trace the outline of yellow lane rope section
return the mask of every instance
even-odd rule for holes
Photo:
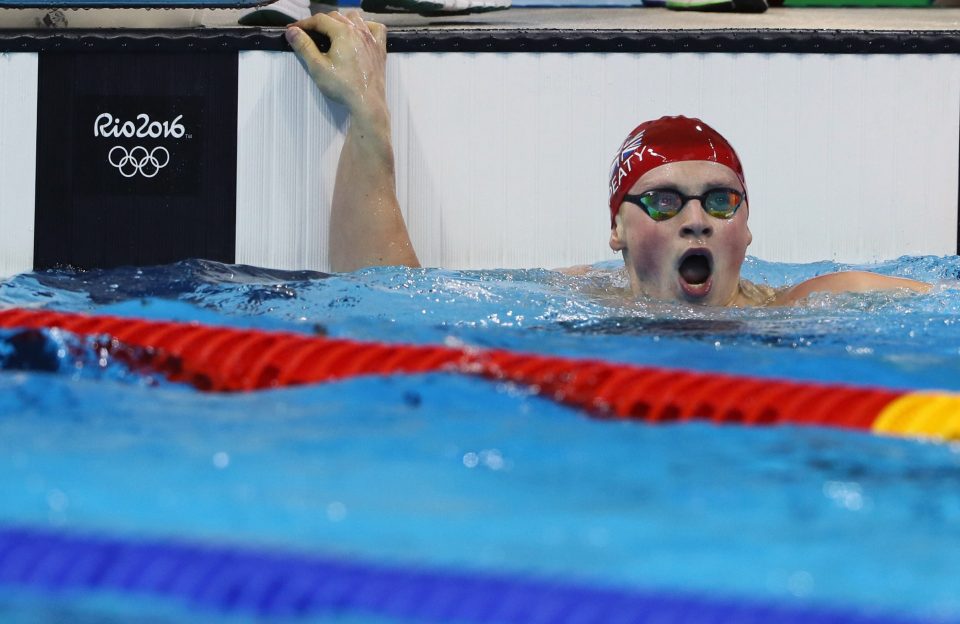
[[[947,441],[960,441],[960,395],[926,392],[912,392],[897,398],[880,411],[872,426],[873,433],[928,438]]]

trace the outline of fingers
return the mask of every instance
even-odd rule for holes
[[[315,66],[327,67],[329,62],[316,46],[309,36],[298,26],[292,25],[287,28],[285,35],[289,44],[296,54],[306,63],[308,67]]]
[[[365,22],[360,12],[356,10],[350,10],[345,13],[335,11],[325,14],[320,13],[294,23],[289,26],[306,30],[311,30],[325,34],[333,40],[336,36],[344,33],[344,27],[359,29],[361,35],[370,34],[384,48],[385,32],[378,35],[373,29],[378,28],[383,32],[386,28],[374,22]],[[293,39],[291,35],[291,47]]]
[[[365,31],[368,30],[364,21],[360,14],[358,10],[349,10],[344,15],[352,24]]]
[[[308,30],[327,35],[332,41],[343,33],[345,26],[350,26],[350,22],[342,18],[336,11],[330,14],[319,13],[289,25],[285,34],[289,44],[301,59],[310,66],[329,67],[329,61],[304,31]]]
[[[329,13],[329,17],[337,21],[347,25],[351,25],[351,21],[344,15],[338,11],[334,11]]]
[[[387,28],[382,24],[375,22],[368,21],[366,24],[381,49],[386,49]]]
[[[365,38],[369,35],[373,34],[367,22],[365,22],[360,12],[354,9],[355,10],[349,10],[342,14],[338,12],[330,15],[337,17],[339,20],[356,28],[360,35]]]
[[[319,13],[290,25],[305,30],[311,30],[325,34],[332,39],[336,34],[342,30],[344,24],[349,25],[349,21],[334,18],[335,15],[339,16],[339,13],[334,12],[330,14],[325,14]]]
[[[365,21],[358,10],[350,10],[345,13],[334,11],[325,14],[319,13],[290,25],[306,30],[313,30],[330,36],[338,31],[338,24],[349,26],[355,26],[365,31],[373,32],[373,25],[379,28],[385,28],[376,22]]]
[[[289,26],[286,32],[286,37],[291,47],[303,62],[314,81],[324,95],[353,109],[361,106],[366,100],[365,94],[372,94],[374,104],[368,106],[376,107],[384,97],[382,93],[385,58],[386,28],[379,24],[365,22],[358,11],[349,11],[344,14],[337,12],[318,14]],[[314,31],[330,37],[330,50],[322,53],[305,31]]]

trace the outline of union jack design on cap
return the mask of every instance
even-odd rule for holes
[[[682,116],[664,117],[642,123],[631,132],[620,147],[611,165],[609,187],[611,219],[611,226],[615,226],[615,217],[623,201],[623,197],[642,175],[658,166],[679,161],[702,160],[723,164],[735,172],[746,192],[743,170],[740,160],[730,143],[714,129],[699,119]]]

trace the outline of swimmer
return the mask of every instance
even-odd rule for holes
[[[680,116],[647,121],[631,131],[617,152],[610,173],[611,248],[622,253],[633,294],[716,306],[783,305],[794,303],[815,292],[856,292],[903,289],[924,292],[930,288],[924,283],[866,272],[851,271],[819,276],[780,291],[750,283],[739,276],[752,236],[748,226],[749,202],[742,165],[734,149],[716,130],[699,120]]]
[[[717,306],[790,305],[816,292],[865,292],[883,290],[928,291],[930,284],[860,271],[842,272],[819,276],[780,290],[750,283],[739,276],[752,236],[748,226],[749,202],[742,166],[732,146],[717,132],[700,120],[683,117],[665,117],[638,125],[620,147],[613,164],[610,181],[610,248],[622,253],[632,295]],[[395,193],[394,161],[385,91],[386,27],[362,19],[357,11],[315,15],[290,26],[286,37],[324,95],[347,106],[352,119],[345,141],[336,176],[330,223],[330,263],[334,271],[350,271],[373,265],[419,266]],[[331,40],[330,51],[322,54],[303,30],[325,33]]]

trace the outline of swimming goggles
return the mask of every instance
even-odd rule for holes
[[[655,221],[664,221],[677,215],[690,200],[698,199],[703,209],[711,216],[721,219],[731,219],[744,200],[744,193],[728,188],[712,188],[700,195],[684,195],[674,189],[653,189],[638,195],[625,195],[622,200],[638,205]]]

